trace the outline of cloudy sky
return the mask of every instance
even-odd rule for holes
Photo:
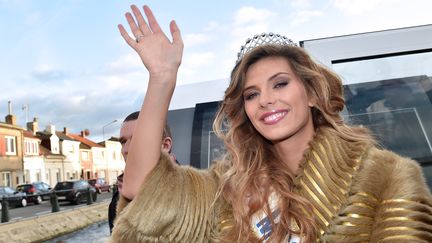
[[[184,60],[179,73],[178,85],[227,78],[236,58],[239,48],[246,38],[262,32],[281,33],[297,41],[420,25],[432,24],[432,0],[275,0],[197,1],[185,0],[179,1],[157,0],[140,1],[100,0],[0,0],[0,115],[2,122],[8,113],[7,101],[12,101],[13,112],[17,117],[19,125],[25,126],[26,119],[39,118],[40,128],[44,128],[49,124],[54,124],[59,130],[66,126],[74,133],[87,128],[91,132],[90,138],[101,141],[103,127],[116,119],[120,121],[105,127],[105,137],[117,135],[121,120],[129,113],[139,109],[146,89],[147,73],[137,56],[124,42],[117,30],[117,23],[126,24],[124,14],[132,3],[141,6],[146,3],[152,8],[163,29],[168,30],[169,21],[174,18],[180,26],[185,44]]]

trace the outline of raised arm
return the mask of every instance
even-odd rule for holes
[[[125,14],[128,23],[134,38],[130,36],[122,25],[118,26],[121,34],[129,46],[133,48],[138,54],[149,73],[148,87],[132,139],[125,169],[122,195],[131,200],[135,197],[141,185],[148,174],[155,166],[159,160],[161,149],[162,135],[171,98],[176,84],[177,72],[182,58],[183,48],[183,44],[179,29],[175,22],[171,21],[170,26],[170,30],[172,37],[172,41],[167,37],[160,27],[152,12],[148,6],[143,7],[145,15],[148,21],[145,20],[140,11],[134,4],[131,7],[133,15],[129,12]]]

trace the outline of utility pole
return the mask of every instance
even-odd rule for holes
[[[106,127],[118,121],[117,120],[117,119],[114,120],[108,123],[102,127],[103,139],[104,141],[105,139],[105,127]]]

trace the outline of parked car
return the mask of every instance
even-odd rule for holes
[[[10,206],[14,206],[16,207],[18,206],[23,207],[27,206],[27,201],[26,194],[22,192],[17,191],[10,187],[4,186],[0,186],[0,199],[2,199],[4,197],[7,202],[8,202]],[[1,202],[0,204],[0,209],[1,207]]]
[[[32,202],[36,204],[40,204],[43,200],[48,200],[50,197],[51,189],[52,189],[47,183],[41,182],[33,182],[35,183],[22,184],[17,186],[17,191],[20,191],[26,193],[28,202]]]
[[[68,181],[58,182],[54,188],[54,191],[58,197],[59,200],[65,200],[70,201],[70,202],[75,204],[79,204],[82,202],[87,200],[87,196],[86,194],[89,189],[92,196],[93,201],[97,201],[97,194],[96,189],[93,188],[87,181],[83,180],[76,180],[74,181]]]
[[[104,191],[109,192],[111,191],[111,186],[107,183],[106,182],[104,178],[99,178],[97,179],[89,179],[88,181],[91,186],[94,187],[99,194]]]

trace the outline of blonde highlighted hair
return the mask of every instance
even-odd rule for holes
[[[253,214],[263,209],[269,217],[272,223],[271,241],[280,242],[289,234],[300,234],[306,242],[315,241],[318,236],[318,228],[313,216],[305,213],[312,211],[310,202],[293,192],[293,181],[295,176],[280,159],[272,143],[259,134],[247,117],[244,108],[243,91],[246,73],[251,65],[266,57],[283,57],[288,61],[293,71],[303,83],[309,96],[315,100],[316,104],[312,109],[314,129],[324,126],[333,128],[342,138],[352,141],[372,140],[365,129],[350,127],[345,124],[340,113],[344,107],[343,89],[341,79],[327,68],[313,61],[309,55],[301,48],[293,46],[271,45],[264,45],[255,48],[244,56],[236,65],[232,71],[230,84],[225,93],[224,99],[217,113],[213,128],[217,135],[222,139],[227,150],[227,157],[223,162],[228,169],[222,176],[219,195],[232,206],[234,221],[234,226],[231,231],[224,235],[226,241],[248,242],[261,241],[253,235],[251,228],[251,219]],[[279,195],[279,222],[275,224],[268,203],[271,188]],[[293,231],[291,221],[295,221],[300,228],[299,232]]]

